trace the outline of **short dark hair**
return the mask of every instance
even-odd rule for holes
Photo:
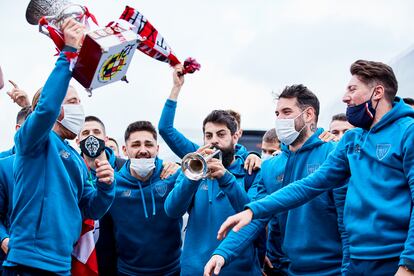
[[[25,106],[27,107],[23,107],[17,114],[16,120],[16,124],[22,125],[30,114],[31,114],[32,111],[31,106]]]
[[[338,113],[340,114],[336,114],[332,116],[331,122],[334,121],[345,121],[347,122],[348,120],[345,113]]]
[[[131,123],[127,128],[124,135],[125,142],[128,140],[131,134],[131,133],[139,131],[146,131],[150,132],[153,136],[156,141],[157,139],[157,132],[155,128],[151,122],[147,121],[138,121]]]
[[[233,116],[235,119],[239,129],[241,128],[241,117],[240,113],[239,113],[236,111],[229,109],[224,111],[228,112],[231,116]]]
[[[405,97],[407,98],[403,98],[403,100],[406,104],[410,105],[414,105],[414,99],[413,98]]]
[[[111,137],[108,137],[108,140],[113,141],[116,145],[119,149],[119,145],[115,139]]]
[[[364,60],[357,60],[351,65],[350,70],[351,74],[357,76],[359,80],[368,85],[372,85],[376,83],[379,83],[384,86],[385,91],[385,95],[388,100],[392,102],[396,95],[398,88],[398,83],[392,68],[384,63]]]
[[[320,104],[318,99],[315,94],[302,84],[298,84],[296,85],[286,86],[280,95],[278,95],[277,99],[284,98],[296,98],[298,103],[299,108],[303,111],[304,110],[308,107],[312,107],[315,111],[316,118],[315,118],[317,123],[318,119],[320,107]]]
[[[104,124],[99,118],[95,116],[90,115],[85,117],[85,122],[95,122],[99,123],[102,127],[103,129],[103,133],[106,134],[106,129]]]
[[[275,128],[273,128],[267,131],[266,132],[263,137],[262,140],[267,143],[280,143],[279,139],[278,138],[276,133]]]
[[[209,122],[213,123],[226,125],[232,135],[236,133],[237,129],[237,123],[235,118],[231,114],[224,110],[214,110],[209,114],[207,116],[203,122],[203,133],[205,133],[205,125]]]

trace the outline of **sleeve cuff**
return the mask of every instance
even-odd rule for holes
[[[98,189],[101,190],[105,191],[109,191],[113,190],[115,186],[116,181],[115,178],[111,185],[109,185],[105,183],[102,183],[97,180],[96,183]]]
[[[62,52],[77,52],[77,49],[71,46],[65,45],[63,49],[62,48]]]
[[[224,264],[225,267],[229,261],[229,257],[227,253],[224,250],[217,248],[213,253],[211,256],[211,257],[215,255],[218,255],[224,258],[225,263]]]
[[[260,215],[259,209],[256,206],[255,202],[250,202],[252,203],[246,204],[244,209],[247,210],[245,209],[250,209],[252,211],[253,215],[252,220],[254,219],[261,218]]]
[[[166,104],[166,106],[176,108],[177,104],[177,101],[169,99],[167,99]]]
[[[407,268],[408,270],[413,271],[414,271],[414,262],[407,259],[401,259],[399,263],[399,266],[403,266]]]
[[[235,176],[228,171],[226,170],[225,174],[220,178],[216,180],[218,181],[220,187],[225,187],[232,183],[235,178]]]
[[[0,241],[1,243],[4,239],[9,238],[9,237],[8,233],[1,231],[4,232],[0,234]]]

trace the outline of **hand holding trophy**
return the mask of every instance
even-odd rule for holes
[[[70,39],[71,43],[77,46],[78,52],[75,56],[70,57],[73,71],[73,77],[91,94],[92,89],[123,79],[125,76],[130,62],[138,44],[138,35],[132,31],[133,25],[125,22],[127,24],[112,24],[102,28],[98,26],[96,18],[89,11],[87,7],[72,3],[67,0],[31,0],[26,11],[26,19],[31,24],[39,24],[39,31],[44,34],[48,35],[54,42],[58,50],[62,50],[65,44],[64,40]],[[76,35],[76,32],[85,33],[84,39]],[[63,28],[69,28],[68,33],[63,33]],[[66,20],[71,17],[74,20]],[[73,41],[75,38],[80,40]]]
[[[66,18],[63,22],[63,23],[61,27],[64,37],[65,44],[74,48],[79,49],[82,44],[84,38],[85,30],[85,26],[75,20],[76,19],[70,18]]]
[[[67,27],[65,19],[72,18],[84,26],[85,36],[79,51],[71,57],[71,61],[73,72],[73,77],[91,94],[92,89],[120,80],[126,80],[125,75],[133,55],[136,49],[157,60],[168,63],[173,67],[181,63],[163,37],[147,19],[137,10],[127,6],[119,19],[109,23],[104,28],[100,28],[94,15],[90,13],[87,7],[72,3],[68,0],[31,0],[26,11],[26,18],[29,23],[34,25],[39,24],[39,31],[47,35],[53,40],[59,51],[63,49],[64,45],[63,27]],[[183,64],[182,74],[193,73],[200,69],[200,65],[194,58],[187,58]],[[73,42],[79,46],[78,42]]]

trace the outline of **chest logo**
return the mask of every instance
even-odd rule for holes
[[[377,144],[376,151],[376,155],[378,159],[380,161],[384,159],[388,153],[391,147],[391,144]]]
[[[313,173],[314,172],[319,168],[320,164],[319,163],[315,163],[313,164],[307,164],[307,167],[308,175]]]
[[[126,190],[121,193],[121,197],[130,197],[131,195],[131,190]]]
[[[154,186],[155,190],[160,197],[164,197],[166,195],[167,191],[167,184],[162,181],[157,182]]]
[[[277,182],[281,182],[279,183],[283,182],[284,176],[284,174],[279,174],[281,175],[278,175],[276,179],[277,179]]]
[[[60,156],[65,159],[68,159],[70,155],[70,153],[65,150],[62,149],[59,153]]]
[[[199,187],[200,190],[203,190],[208,191],[208,183],[205,183],[207,182],[203,180]]]

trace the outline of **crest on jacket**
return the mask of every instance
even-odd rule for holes
[[[167,183],[164,182],[164,181],[161,181],[157,182],[154,186],[155,190],[160,197],[164,197],[166,195],[167,191]]]
[[[308,175],[313,173],[314,172],[319,168],[320,164],[318,163],[314,163],[312,164],[307,164],[307,169]]]
[[[391,144],[377,144],[376,151],[376,155],[377,157],[380,161],[385,158],[385,157],[388,153],[391,147]]]

